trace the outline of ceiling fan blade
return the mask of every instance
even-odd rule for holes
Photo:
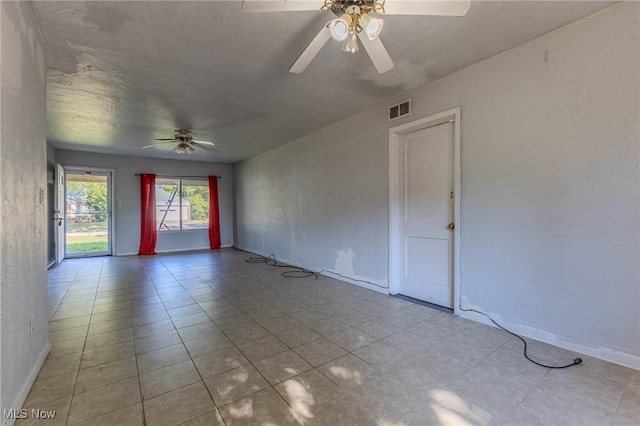
[[[212,148],[206,145],[202,145],[201,143],[197,143],[194,141],[193,140],[191,144],[197,147],[214,153],[218,153],[219,155],[220,151],[219,150]]]
[[[382,42],[378,36],[373,40],[369,40],[368,35],[367,37],[362,30],[358,35],[361,42],[367,52],[378,72],[382,74],[390,70],[394,67],[394,64]]]
[[[292,66],[290,67],[289,71],[293,73],[300,73],[304,71],[309,64],[331,37],[329,28],[329,24],[326,24],[320,31],[303,52],[299,56]]]
[[[207,141],[196,140],[192,140],[190,141],[198,144],[205,145],[215,146],[215,143]]]
[[[153,140],[160,141],[177,141],[177,139],[173,138],[162,138],[160,139],[155,139]]]
[[[166,142],[157,143],[141,147],[143,148],[143,149],[157,146],[162,145],[173,143],[177,143],[179,141],[175,140],[170,140],[172,141]]]
[[[244,0],[242,4],[242,9],[246,12],[275,12],[298,11],[311,11],[315,10],[319,11],[324,4],[322,0]]]
[[[463,16],[467,14],[471,4],[471,0],[387,0],[384,4],[384,15],[398,14],[403,15],[429,15],[452,16]]]

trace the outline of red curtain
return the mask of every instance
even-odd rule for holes
[[[219,249],[221,245],[219,212],[218,195],[218,176],[208,176],[210,202],[209,209],[209,230],[208,230],[211,249]]]
[[[157,236],[156,222],[155,183],[156,174],[140,174],[141,186],[141,225],[139,255],[155,255],[155,251]]]

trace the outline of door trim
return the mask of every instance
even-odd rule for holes
[[[59,163],[56,163],[55,168],[55,176],[54,183],[55,187],[54,200],[54,207],[55,211],[54,215],[55,225],[55,264],[59,264],[64,260],[66,248],[65,249],[66,241],[65,242],[66,229],[65,214],[64,207],[60,208],[61,199],[62,203],[66,203],[65,199],[66,195],[66,176],[64,166]],[[60,195],[60,194],[61,184],[62,186],[62,199]],[[58,224],[60,220],[63,224]],[[59,179],[61,175],[63,179]]]
[[[115,186],[116,170],[111,168],[105,168],[86,166],[81,166],[63,165],[65,172],[65,181],[67,171],[89,171],[108,174],[110,175],[108,180],[110,188],[109,189],[109,202],[111,207],[110,234],[109,236],[110,240],[110,247],[106,255],[102,253],[95,256],[115,256],[116,250],[115,251],[116,239],[116,219],[115,190]],[[68,258],[74,258],[95,257],[90,255],[88,256],[72,256]],[[65,259],[66,257],[66,240],[64,241],[65,249]],[[66,180],[65,182],[65,199],[66,197]]]
[[[399,233],[399,229],[401,221],[398,196],[399,173],[400,145],[402,136],[416,131],[448,122],[453,121],[454,127],[454,217],[455,227],[453,231],[453,270],[452,279],[454,312],[459,315],[460,285],[460,246],[461,224],[460,220],[461,188],[461,107],[457,107],[390,128],[389,133],[389,294],[395,294],[399,292],[401,268],[399,266],[399,253],[402,242]]]

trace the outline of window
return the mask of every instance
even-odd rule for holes
[[[208,182],[204,180],[171,178],[173,179],[160,178],[156,180],[156,218],[158,231],[208,229],[209,203],[209,193]]]

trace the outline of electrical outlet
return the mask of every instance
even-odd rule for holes
[[[34,315],[31,315],[30,322],[30,338],[35,332],[35,320]]]

